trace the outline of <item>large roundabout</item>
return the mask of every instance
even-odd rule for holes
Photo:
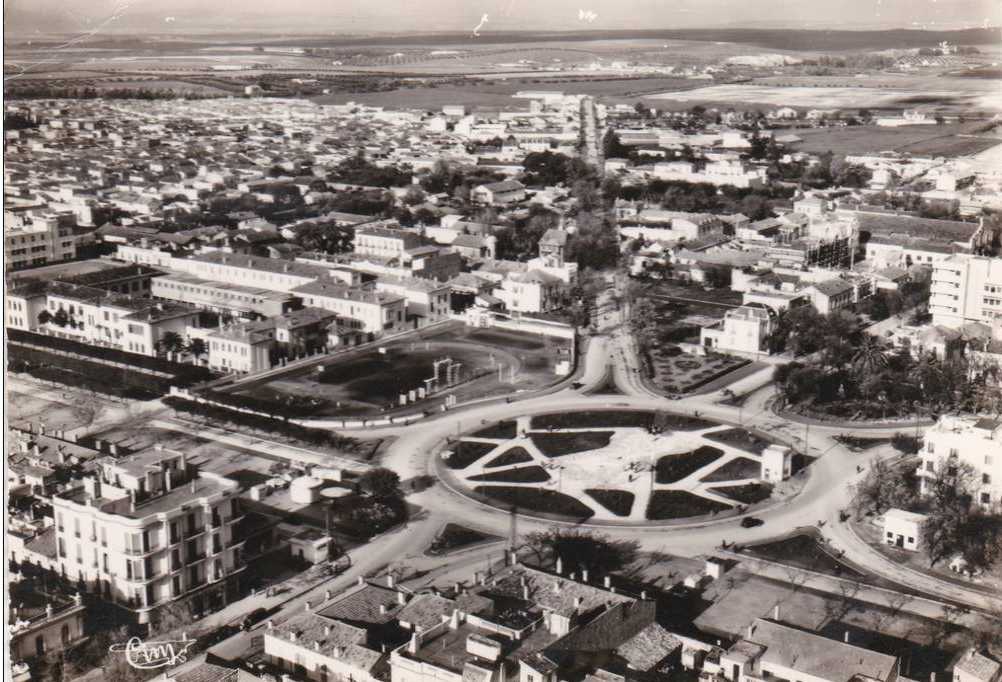
[[[772,463],[783,460],[786,448],[750,431],[708,419],[656,411],[603,409],[526,415],[486,425],[449,440],[437,458],[438,472],[453,488],[474,499],[505,510],[516,509],[519,513],[571,521],[607,524],[649,524],[684,523],[738,515],[795,495],[803,486],[804,457],[792,452],[785,454],[792,475],[785,480],[770,474]]]

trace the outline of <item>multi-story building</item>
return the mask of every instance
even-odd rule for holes
[[[353,249],[355,253],[362,255],[392,258],[401,256],[405,251],[421,246],[422,240],[417,233],[404,230],[381,226],[366,226],[356,230]]]
[[[197,306],[204,309],[232,315],[247,316],[261,315],[266,317],[283,313],[292,308],[296,302],[296,296],[286,292],[279,292],[266,288],[232,284],[184,273],[174,273],[152,279],[151,293],[154,298],[181,302]]]
[[[5,210],[4,217],[4,255],[5,269],[14,270],[68,260],[76,257],[76,238],[73,231],[73,214],[49,214],[30,216],[25,216]]]
[[[432,280],[419,278],[405,278],[385,277],[377,280],[375,284],[376,291],[405,297],[408,317],[417,317],[417,327],[448,319],[451,312],[451,289],[449,285]]]
[[[149,622],[159,607],[183,599],[196,614],[217,609],[239,594],[238,575],[245,566],[241,554],[243,545],[237,526],[243,515],[238,497],[239,485],[230,479],[195,470],[187,461],[185,453],[156,448],[125,457],[96,460],[97,469],[78,486],[53,496],[59,568],[67,578],[85,582],[105,599],[126,609],[141,623]]]
[[[726,312],[722,322],[702,328],[700,342],[705,348],[725,352],[749,353],[751,354],[768,353],[767,340],[774,327],[774,315],[768,308],[743,306]]]
[[[920,493],[928,494],[939,475],[962,466],[968,471],[961,473],[962,482],[966,484],[974,502],[986,508],[1002,509],[1002,421],[986,417],[942,415],[935,425],[925,431],[922,459],[917,472],[920,482]]]
[[[957,328],[971,322],[991,324],[994,320],[1002,319],[1002,258],[961,254],[956,254],[934,264],[930,289],[929,310],[932,314],[934,324]]]
[[[115,348],[152,357],[160,353],[159,342],[167,334],[172,332],[184,336],[188,328],[197,324],[199,314],[196,309],[171,302],[155,302],[148,299],[122,295],[109,295],[105,289],[59,281],[45,282],[29,282],[11,289],[6,304],[6,322],[9,327],[40,332],[89,344]]]
[[[519,202],[525,199],[526,194],[524,185],[520,182],[513,180],[506,180],[500,182],[490,183],[474,187],[469,194],[471,202],[484,205],[505,205]]]
[[[381,291],[374,291],[330,281],[316,281],[294,288],[293,293],[301,297],[306,305],[325,309],[337,314],[344,324],[374,335],[392,334],[404,331],[408,328],[405,298],[397,294]]]
[[[57,605],[49,604],[42,611],[23,617],[16,607],[12,614],[12,622],[10,626],[10,657],[13,662],[17,662],[44,656],[53,652],[64,651],[83,641],[86,635],[84,626],[85,610],[80,595]]]

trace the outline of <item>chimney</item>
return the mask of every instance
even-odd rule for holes
[[[386,582],[388,587],[393,588],[395,585],[395,579],[392,573],[388,573],[387,576]]]
[[[308,612],[311,611],[311,604],[309,600],[307,600],[304,605],[304,610]]]
[[[129,490],[130,504],[130,512],[135,512],[136,502],[136,495],[135,490]]]
[[[417,632],[413,632],[408,644],[408,652],[412,654],[416,654],[418,650],[420,645]]]
[[[575,597],[573,602],[575,610],[580,609],[580,608],[582,604],[582,598],[580,597]]]
[[[845,643],[850,643],[850,632],[847,628],[844,632],[844,636],[843,638]]]
[[[646,590],[642,590],[640,596],[641,600],[647,600],[648,597],[647,592]]]
[[[773,620],[779,621],[781,618],[781,613],[780,604],[775,604],[773,611]]]
[[[314,650],[316,651],[320,651],[320,642],[318,641],[314,641],[313,646]]]
[[[327,636],[331,635],[332,631],[332,626],[329,624],[325,624],[323,630],[325,636]]]
[[[603,583],[605,588],[611,588],[611,576],[607,575],[605,575]]]
[[[517,556],[516,552],[512,550],[508,552],[508,559],[509,565],[515,565],[518,563]]]
[[[407,603],[406,595],[402,592],[398,592],[397,594],[397,598],[398,604],[403,605]]]
[[[379,611],[381,615],[385,615],[387,612],[387,605],[385,604],[380,604],[379,607]]]
[[[325,590],[324,597],[324,601],[328,601],[332,598],[332,594],[330,590]]]
[[[529,587],[526,583],[522,586],[522,590],[523,600],[528,601],[529,601],[530,591],[529,592]]]
[[[753,637],[755,630],[755,623],[748,625],[746,638],[750,639]]]
[[[297,635],[294,631],[290,631],[288,635],[290,641],[295,643],[297,639]]]
[[[562,558],[558,556],[556,560],[556,566],[555,571],[558,575],[562,575],[563,569]]]
[[[53,614],[53,607],[51,603],[47,604],[46,604],[45,608],[46,618],[51,618]]]
[[[359,576],[357,580],[357,585],[360,586],[364,586],[365,584],[365,580],[364,576]]]
[[[270,630],[274,629],[274,621],[270,619],[269,619],[266,624],[267,629]]]
[[[569,579],[572,581],[576,581],[577,576],[576,572],[571,572],[569,575]]]
[[[582,582],[586,583],[589,582],[589,572],[587,568],[583,568],[582,571],[581,578]]]
[[[481,585],[483,584],[482,579],[483,581],[482,574],[478,571],[477,570],[474,574],[474,583],[477,585]]]
[[[450,619],[449,624],[449,628],[452,630],[456,630],[459,626],[459,613],[458,609],[453,609]]]

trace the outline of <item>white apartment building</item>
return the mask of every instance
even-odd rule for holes
[[[774,324],[773,316],[767,308],[744,306],[726,312],[721,323],[701,328],[700,343],[706,348],[726,353],[730,352],[756,354],[768,352],[767,340],[773,330]]]
[[[1002,258],[961,254],[956,254],[933,265],[929,305],[934,324],[957,328],[969,322],[980,322],[990,325],[994,320],[1002,319]]]
[[[765,169],[752,167],[739,160],[724,159],[707,163],[703,170],[696,170],[695,165],[689,162],[677,161],[658,163],[654,164],[652,175],[658,179],[681,181],[693,183],[707,183],[719,186],[732,186],[740,188],[756,188],[764,186],[767,180]]]
[[[401,296],[406,300],[407,314],[419,317],[417,325],[422,326],[447,319],[451,313],[451,287],[447,285],[431,280],[418,278],[402,278],[384,277],[375,282],[375,291],[392,295]]]
[[[931,485],[944,467],[953,467],[960,463],[968,464],[974,472],[973,479],[969,483],[974,502],[982,506],[997,509],[1002,508],[1002,421],[986,417],[942,415],[935,425],[926,430],[924,437],[924,447],[920,454],[922,458],[917,474],[920,480],[920,491],[924,494],[931,490]]]
[[[110,295],[102,289],[56,281],[39,285],[32,284],[13,290],[18,293],[7,300],[7,320],[15,328],[36,331],[93,345],[109,347],[153,357],[158,354],[158,342],[170,331],[184,336],[188,328],[197,324],[199,314],[196,309],[172,303],[163,303],[120,295]],[[46,312],[46,321],[41,320],[42,310]]]
[[[74,221],[72,214],[47,214],[39,216],[26,216],[9,211],[4,211],[4,262],[6,270],[14,270],[73,259],[76,254],[76,238],[73,233],[72,225]]]
[[[224,372],[252,373],[269,369],[272,365],[271,351],[275,346],[276,327],[273,321],[263,320],[230,325],[218,330],[206,333],[204,340],[206,344],[208,364],[211,369]]]
[[[316,281],[298,287],[292,291],[302,298],[306,306],[322,308],[337,314],[344,325],[375,335],[393,334],[405,331],[408,327],[406,316],[406,302],[404,297],[393,293],[363,289],[329,281]]]
[[[148,623],[156,608],[183,598],[196,614],[218,609],[238,594],[237,576],[245,566],[241,555],[243,543],[235,526],[243,515],[237,495],[240,486],[234,481],[207,473],[197,473],[188,465],[185,453],[155,448],[123,458],[97,460],[98,469],[79,486],[54,496],[52,502],[56,524],[57,549],[60,571],[71,580],[82,580],[95,588],[105,599],[130,611],[140,623]]]
[[[421,246],[421,237],[416,233],[383,226],[367,226],[356,229],[353,245],[353,249],[356,254],[389,258],[400,257],[405,251]]]

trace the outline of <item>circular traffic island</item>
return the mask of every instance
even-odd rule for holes
[[[750,507],[799,492],[804,476],[789,477],[800,458],[785,447],[749,431],[707,419],[646,410],[600,409],[528,415],[486,425],[450,440],[437,456],[438,475],[461,493],[504,510],[567,521],[618,524],[673,523],[741,513]]]

